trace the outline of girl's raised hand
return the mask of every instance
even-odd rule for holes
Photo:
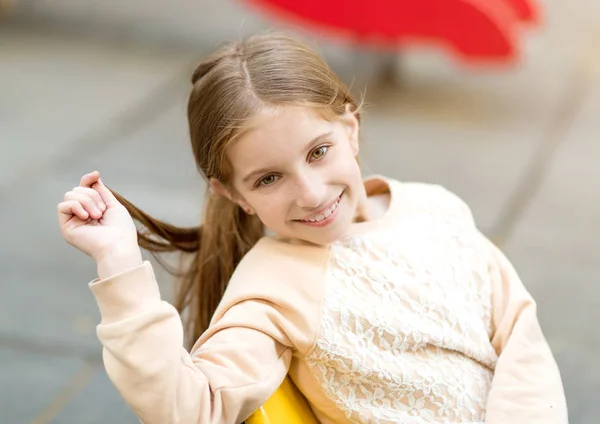
[[[114,262],[114,257],[120,254],[132,256],[139,251],[136,228],[132,218],[124,206],[118,201],[107,187],[101,181],[99,172],[95,171],[82,177],[79,186],[66,193],[63,200],[58,206],[58,216],[61,233],[67,242],[90,256],[98,263],[109,257]]]

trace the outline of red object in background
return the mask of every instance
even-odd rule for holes
[[[540,17],[539,15],[540,13],[536,0],[504,0],[505,3],[508,4],[515,13],[522,21],[536,23],[539,21]]]
[[[374,46],[393,47],[431,42],[447,47],[463,61],[510,61],[518,56],[518,32],[523,22],[534,22],[538,20],[538,11],[532,0],[245,0],[272,15],[277,15],[284,20],[296,21],[302,25],[345,35],[351,41]]]

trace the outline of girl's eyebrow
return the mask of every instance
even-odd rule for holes
[[[328,131],[330,132],[324,133],[314,138],[311,142],[307,144],[308,148],[312,148],[312,147],[323,139],[329,136],[334,132],[332,131]]]
[[[268,172],[270,170],[267,168],[262,168],[253,171],[248,174],[244,177],[242,181],[245,183],[254,178],[259,176],[260,175]],[[318,143],[320,140],[329,136],[334,132],[332,131],[328,131],[330,132],[324,133],[316,137],[312,140],[307,145],[309,148]]]

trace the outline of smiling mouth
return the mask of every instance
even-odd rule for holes
[[[319,223],[324,221],[328,218],[335,213],[339,205],[343,193],[338,196],[338,198],[334,200],[332,204],[323,210],[319,213],[302,219],[297,220],[298,222],[307,223]]]

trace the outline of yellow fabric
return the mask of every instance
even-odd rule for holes
[[[246,420],[246,424],[318,424],[306,400],[293,383],[289,377],[286,378],[278,389],[259,410],[254,413]]]

